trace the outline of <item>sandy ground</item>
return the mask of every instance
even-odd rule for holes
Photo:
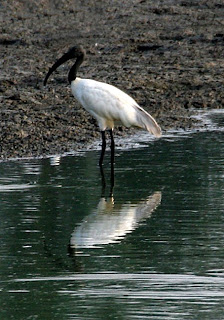
[[[46,155],[66,152],[84,147],[95,139],[101,139],[95,120],[82,109],[72,96],[67,79],[70,64],[60,67],[50,79],[47,88],[43,87],[43,80],[49,67],[70,47],[81,43],[86,50],[88,58],[80,69],[79,76],[106,82],[115,85],[129,94],[144,108],[154,116],[164,131],[170,128],[190,128],[197,124],[190,116],[199,109],[223,108],[224,102],[223,78],[224,70],[224,4],[222,0],[123,0],[104,1],[61,0],[30,1],[26,0],[2,0],[0,6],[0,23],[2,31],[0,37],[0,63],[1,67],[0,80],[0,154],[2,159],[17,157]],[[134,131],[119,127],[116,131],[117,135],[129,134]]]

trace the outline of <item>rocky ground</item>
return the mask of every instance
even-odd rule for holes
[[[79,76],[107,82],[116,86],[128,93],[143,107],[153,115],[164,131],[170,128],[190,128],[196,124],[191,115],[199,109],[216,108],[223,108],[224,102],[223,78],[224,70],[224,4],[222,0],[123,0],[97,0],[39,0],[3,0],[0,4],[0,23],[2,31],[0,37],[0,155],[2,159],[17,157],[46,155],[64,152],[84,147],[95,139],[100,139],[100,134],[94,119],[84,111],[72,96],[67,79],[69,64],[61,67],[51,76],[47,87],[43,87],[43,80],[50,66],[70,47],[81,43],[86,50],[89,59],[81,66]],[[131,131],[121,127],[116,130],[117,135],[127,134]]]

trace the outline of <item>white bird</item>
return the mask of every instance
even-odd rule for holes
[[[77,71],[84,60],[86,55],[85,50],[80,46],[74,46],[58,60],[53,65],[49,70],[44,81],[45,86],[49,77],[49,76],[62,64],[71,59],[76,58],[74,65],[71,68],[68,75],[68,80],[71,85],[71,90],[73,95],[86,110],[97,120],[102,136],[102,147],[99,165],[102,166],[106,147],[106,142],[105,131],[109,129],[111,140],[111,164],[114,164],[114,145],[113,130],[115,124],[120,123],[127,127],[135,126],[146,130],[153,134],[157,137],[161,137],[161,129],[153,117],[137,104],[135,100],[119,89],[111,85],[90,79],[82,79],[77,77]]]

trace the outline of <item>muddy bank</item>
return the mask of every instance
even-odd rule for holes
[[[1,1],[0,8],[0,23],[2,32],[0,38],[0,61],[1,65],[0,82],[0,138],[1,158],[45,155],[64,152],[81,148],[94,139],[100,139],[100,134],[94,119],[84,111],[74,99],[71,94],[67,79],[69,64],[61,67],[51,78],[47,87],[43,87],[43,80],[49,68],[55,60],[70,47],[76,44],[81,44],[86,48],[88,60],[81,66],[79,76],[107,82],[116,86],[128,93],[144,108],[154,116],[164,131],[170,128],[191,128],[196,122],[189,117],[198,109],[223,108],[224,102],[223,84],[224,64],[224,6],[221,0],[203,0],[163,1],[140,0],[110,1],[50,1]],[[119,127],[116,131],[117,135],[128,134],[133,131]]]

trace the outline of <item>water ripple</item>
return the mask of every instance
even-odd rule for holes
[[[18,282],[31,282],[54,281],[107,281],[105,280],[112,281],[138,281],[149,282],[152,284],[174,285],[185,284],[185,285],[190,284],[215,284],[224,285],[224,277],[216,276],[217,277],[211,276],[200,276],[184,274],[185,275],[177,274],[168,274],[134,273],[92,273],[88,274],[77,274],[66,276],[44,277],[39,277],[27,278],[15,279],[11,281]]]
[[[4,184],[0,185],[0,192],[8,192],[19,191],[23,191],[36,187],[36,185],[32,184],[13,184],[3,185]]]

